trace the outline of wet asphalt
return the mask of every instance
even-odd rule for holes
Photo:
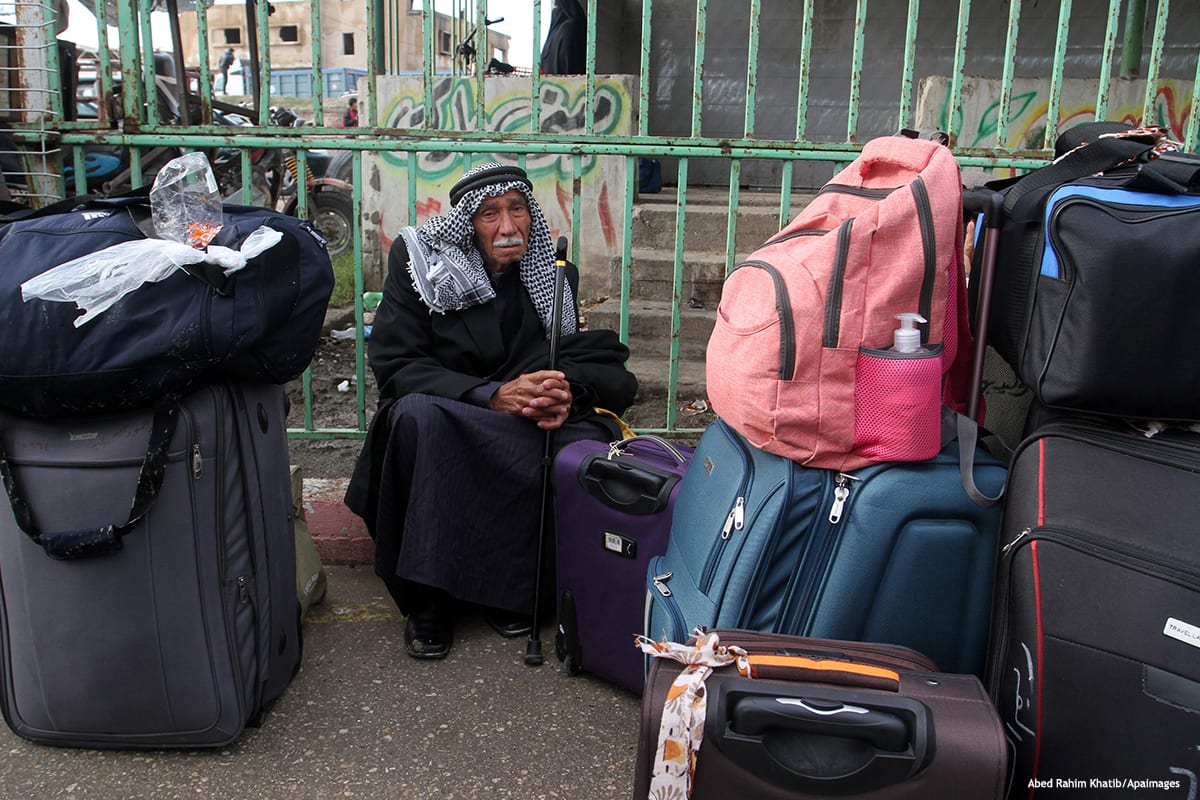
[[[27,742],[0,725],[0,796],[3,800],[58,798],[77,800],[297,800],[431,798],[571,798],[577,800],[630,797],[633,779],[640,700],[631,693],[587,675],[568,676],[555,656],[550,625],[542,631],[545,662],[535,668],[524,663],[527,638],[502,639],[476,615],[460,621],[453,650],[445,661],[422,662],[404,654],[402,618],[369,566],[330,566],[327,596],[306,616],[302,668],[260,727],[247,729],[237,741],[220,749],[180,751],[106,751],[53,747]]]

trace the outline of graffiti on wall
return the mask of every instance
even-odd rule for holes
[[[584,154],[579,159],[579,186],[575,187],[575,156],[562,154],[526,153],[522,159],[555,236],[570,232],[574,191],[581,195],[581,232],[595,231],[603,242],[602,250],[610,251],[620,243],[614,221],[622,210],[613,206],[624,201],[625,158]],[[517,164],[517,153],[486,154],[440,151],[415,152],[380,152],[377,160],[381,243],[386,250],[400,225],[417,224],[429,216],[442,213],[451,184],[474,164],[489,160]],[[426,125],[423,86],[419,79],[396,79],[391,95],[381,80],[381,124],[391,128],[446,131],[477,130],[479,84],[471,77],[446,76],[438,78],[433,85],[430,124]],[[532,105],[528,78],[488,79],[484,85],[486,95],[480,127],[504,137],[531,136]],[[586,84],[583,78],[545,78],[541,82],[538,134],[584,134],[587,110]],[[632,108],[629,82],[618,79],[597,78],[594,86],[592,128],[596,135],[611,136],[631,133]],[[417,220],[409,220],[407,191],[410,170],[415,170]]]
[[[1045,83],[1031,79],[1015,80],[1009,106],[1009,124],[1000,146],[1014,150],[1043,149],[1050,107]],[[957,115],[958,144],[965,147],[990,148],[997,145],[1000,107],[1000,81],[969,77],[964,81],[962,110]],[[1191,112],[1192,82],[1170,80],[1159,83],[1151,110],[1151,118],[1144,123],[1162,126],[1177,140],[1183,141]],[[1081,123],[1096,120],[1096,81],[1070,80],[1064,82],[1058,113],[1057,131],[1062,131]],[[1145,85],[1144,81],[1117,81],[1107,100],[1106,119],[1142,124]],[[929,121],[923,126],[944,128],[951,112],[952,104],[949,79],[938,76],[922,87],[922,102],[917,114]]]

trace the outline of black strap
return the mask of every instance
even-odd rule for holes
[[[1091,143],[1108,134],[1114,134],[1133,130],[1134,126],[1126,122],[1103,120],[1099,120],[1089,123],[1085,123],[1073,126],[1062,132],[1055,141],[1055,158],[1060,157],[1079,146]]]
[[[34,522],[32,512],[17,485],[0,434],[0,474],[18,526],[52,558],[59,560],[73,560],[111,554],[122,549],[122,537],[132,530],[149,512],[160,492],[166,469],[169,446],[177,425],[180,397],[176,393],[161,397],[155,407],[147,452],[142,464],[128,519],[122,523],[47,534],[41,531]]]
[[[1165,152],[1154,159],[1139,165],[1135,173],[1127,184],[1128,188],[1146,192],[1169,195],[1195,193],[1200,192],[1200,156],[1191,153]]]
[[[1147,142],[1145,138],[1129,138],[1105,137],[1071,152],[1055,162],[1032,172],[1020,179],[1007,191],[1004,203],[1004,213],[1011,216],[1021,198],[1038,189],[1062,184],[1111,169],[1121,164],[1147,156],[1154,149],[1154,144]]]
[[[975,420],[964,414],[955,414],[955,431],[959,445],[959,455],[960,475],[964,489],[971,500],[980,506],[986,508],[996,504],[1003,499],[1007,485],[1005,484],[995,496],[988,496],[979,489],[974,479],[974,469],[977,447],[980,441],[980,430],[984,431],[985,435],[993,436],[995,442],[1007,449],[1000,438],[981,428]]]

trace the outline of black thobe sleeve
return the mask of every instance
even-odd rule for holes
[[[472,355],[472,344],[465,330],[456,335],[438,334],[435,330],[432,313],[420,298],[412,284],[407,265],[408,257],[403,241],[397,238],[390,249],[382,302],[377,310],[371,336],[367,346],[369,363],[375,375],[381,398],[397,398],[414,392],[461,400],[474,388],[488,382],[487,370]]]

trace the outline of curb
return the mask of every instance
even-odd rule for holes
[[[374,546],[362,520],[346,507],[342,501],[350,478],[329,479],[317,478],[304,478],[303,483],[303,505],[305,517],[312,538],[323,563],[329,565],[368,565],[374,562]]]

